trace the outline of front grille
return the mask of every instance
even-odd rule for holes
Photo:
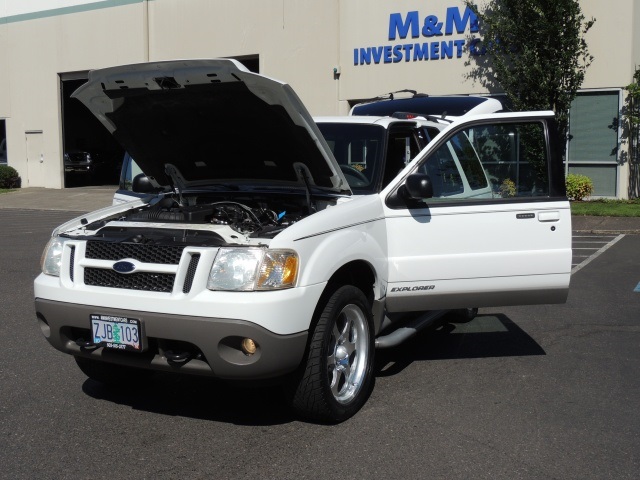
[[[85,257],[90,259],[111,260],[115,261],[129,258],[137,260],[144,263],[165,264],[178,264],[185,246],[177,245],[156,245],[125,243],[117,243],[98,241],[87,241]]]
[[[71,282],[75,281],[74,280],[74,273],[75,253],[75,246],[71,246],[70,251],[70,271],[69,273]]]
[[[162,273],[140,272],[124,275],[111,270],[95,268],[84,268],[84,281],[85,285],[104,287],[171,293],[176,275]]]
[[[200,257],[200,254],[194,254],[191,258],[188,268],[183,288],[183,293],[189,293],[191,289],[192,284]]]

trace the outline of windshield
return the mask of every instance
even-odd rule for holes
[[[385,129],[380,125],[321,122],[318,126],[338,163],[345,177],[354,193],[364,193],[375,191],[382,167],[382,159],[384,148]]]

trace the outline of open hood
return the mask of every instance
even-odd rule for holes
[[[88,82],[73,93],[107,128],[157,186],[175,186],[186,188],[226,183],[278,186],[313,186],[344,194],[352,193],[329,148],[307,110],[289,85],[251,72],[233,59],[166,61],[122,66],[91,71]]]

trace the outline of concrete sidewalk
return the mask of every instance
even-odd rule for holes
[[[622,217],[572,216],[572,230],[578,232],[600,234],[627,234],[640,235],[640,217]]]
[[[114,194],[118,187],[114,186],[94,186],[60,189],[38,188],[22,188],[12,192],[0,194],[0,208],[30,209],[39,210],[54,210],[80,212],[89,212],[112,205]]]
[[[16,191],[0,195],[0,208],[28,209],[39,210],[54,210],[80,212],[88,212],[111,205],[117,186],[92,186],[84,187],[61,189],[33,188],[23,188]],[[572,230],[578,232],[604,234],[640,234],[640,217],[602,217],[572,216]]]

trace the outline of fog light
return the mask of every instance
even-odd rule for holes
[[[243,352],[247,355],[253,355],[257,350],[257,345],[255,341],[249,338],[244,338],[241,343],[241,347]]]

